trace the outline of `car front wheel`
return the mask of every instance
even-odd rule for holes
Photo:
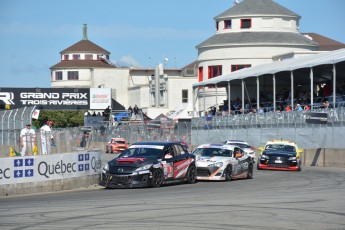
[[[160,187],[162,185],[163,181],[163,174],[161,170],[157,169],[152,172],[151,187]]]
[[[231,179],[232,173],[232,169],[231,165],[229,165],[226,167],[225,174],[225,180],[227,181],[231,181],[232,177]]]
[[[190,184],[192,184],[196,183],[196,167],[193,165],[189,167],[187,174],[187,182]]]
[[[253,179],[253,164],[249,164],[248,169],[247,175],[247,179]]]

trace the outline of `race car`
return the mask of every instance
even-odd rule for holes
[[[225,144],[236,145],[243,149],[243,151],[251,157],[254,163],[255,163],[256,156],[255,149],[254,147],[249,145],[248,142],[246,142],[242,140],[228,140],[223,143]]]
[[[217,181],[221,180],[225,181],[229,181],[233,179],[245,178],[252,179],[253,177],[253,162],[250,156],[244,153],[244,151],[239,147],[235,145],[211,144],[204,144],[197,147],[193,152],[196,157],[197,176],[197,180],[213,180]]]
[[[267,142],[264,147],[258,148],[261,153],[260,157],[257,164],[257,170],[263,169],[284,170],[301,171],[301,164],[300,155],[303,151],[303,149],[299,149],[296,143],[292,141],[284,140],[273,140]]]
[[[188,152],[185,146],[177,142],[137,142],[130,146],[116,158],[108,162],[103,168],[101,175],[100,185],[107,188],[136,187],[158,187],[164,184],[185,181],[189,183],[196,183],[196,173],[195,156],[189,153]]]
[[[107,143],[105,151],[107,154],[108,152],[112,153],[117,152],[115,153],[121,152],[127,149],[128,148],[128,144],[125,138],[111,138],[110,142]]]

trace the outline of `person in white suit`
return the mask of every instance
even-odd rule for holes
[[[55,143],[54,142],[54,138],[52,134],[52,130],[51,127],[53,124],[53,122],[49,120],[50,121],[47,121],[45,125],[41,127],[40,131],[41,137],[42,153],[43,155],[50,154],[51,154],[51,144]]]
[[[27,123],[26,128],[23,128],[20,133],[20,144],[22,148],[21,151],[21,156],[30,155],[32,155],[34,146],[36,146],[36,135],[34,130],[32,129],[31,128],[31,124]]]

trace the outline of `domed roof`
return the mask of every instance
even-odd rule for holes
[[[244,0],[226,11],[215,17],[215,19],[222,18],[226,18],[238,16],[249,16],[258,15],[262,16],[266,15],[283,16],[295,17],[300,18],[301,16],[278,4],[271,0]]]

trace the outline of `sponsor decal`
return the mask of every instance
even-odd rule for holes
[[[34,175],[34,159],[32,158],[27,158],[23,159],[15,159],[13,160],[14,170],[13,177],[16,178],[33,177]]]
[[[306,123],[315,124],[326,124],[328,121],[328,113],[320,112],[306,112],[305,115],[305,119]]]

